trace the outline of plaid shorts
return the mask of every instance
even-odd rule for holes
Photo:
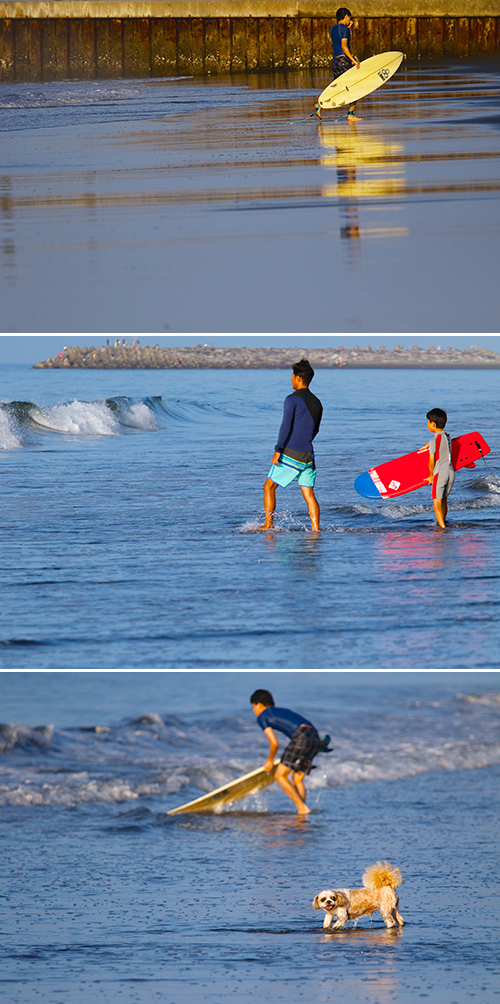
[[[341,75],[348,70],[352,68],[353,64],[349,57],[345,55],[341,55],[333,58],[332,63],[332,68],[333,78],[336,79]]]
[[[311,769],[312,760],[319,751],[321,744],[321,740],[316,730],[313,726],[300,726],[292,735],[289,743],[285,749],[281,758],[281,763],[295,772],[302,772],[307,775]]]

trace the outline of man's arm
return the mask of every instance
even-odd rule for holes
[[[295,412],[295,403],[293,395],[289,395],[284,402],[284,409],[282,423],[278,435],[278,439],[275,448],[275,452],[281,453],[285,447],[292,431]]]
[[[351,54],[350,50],[348,45],[347,38],[342,38],[341,43],[342,49],[344,53],[359,70],[360,63],[358,59]]]
[[[263,767],[264,770],[268,773],[271,771],[274,763],[274,759],[279,747],[279,743],[272,728],[269,727],[264,730],[264,733],[268,739],[270,746],[269,755],[267,760]]]

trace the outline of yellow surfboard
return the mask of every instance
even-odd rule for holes
[[[187,813],[212,813],[220,811],[223,807],[241,799],[272,784],[275,779],[275,770],[280,761],[276,759],[271,771],[267,773],[261,767],[222,786],[207,794],[167,812],[168,815]]]
[[[329,109],[341,107],[361,99],[383,85],[398,69],[404,56],[403,52],[391,51],[372,56],[361,62],[358,70],[355,66],[337,78],[323,91],[318,99],[318,104],[321,109]]]

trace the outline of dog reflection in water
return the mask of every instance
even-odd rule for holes
[[[366,869],[363,875],[363,887],[356,889],[326,889],[316,895],[312,904],[313,908],[325,910],[323,929],[342,930],[349,919],[355,920],[355,925],[359,918],[366,915],[372,916],[375,911],[379,910],[388,929],[403,925],[403,919],[398,910],[399,898],[395,890],[400,885],[402,880],[399,868],[392,868],[389,862],[378,862]],[[337,921],[331,926],[335,917]]]

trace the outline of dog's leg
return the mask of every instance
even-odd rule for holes
[[[329,912],[325,912],[325,915],[323,924],[323,928],[328,929],[331,927],[332,922],[333,918],[333,914]]]
[[[396,906],[393,914],[399,926],[403,926],[404,925],[404,921]]]
[[[347,909],[339,907],[337,911],[337,921],[333,926],[332,930],[336,930],[343,929],[347,923],[348,917]]]

